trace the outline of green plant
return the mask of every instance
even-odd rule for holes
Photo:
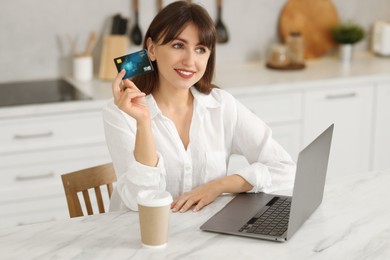
[[[347,22],[345,23],[341,23],[331,29],[331,33],[335,41],[340,44],[353,44],[358,42],[364,37],[365,33],[363,29],[360,25],[351,22]]]

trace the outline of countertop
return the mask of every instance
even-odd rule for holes
[[[355,82],[357,83],[390,81],[390,58],[382,57],[374,55],[368,52],[361,53],[355,53],[353,60],[350,64],[344,64],[335,56],[327,56],[319,59],[315,59],[306,61],[306,68],[300,70],[282,71],[269,69],[265,67],[263,63],[257,62],[237,65],[231,64],[224,64],[217,67],[215,81],[218,85],[232,93],[251,92],[266,93],[272,91],[278,91],[301,90],[309,88],[322,87],[328,84],[333,84],[338,83],[342,84],[346,82],[351,83]]]
[[[357,83],[377,81],[377,82],[390,80],[390,58],[377,56],[369,52],[355,53],[352,63],[345,65],[335,56],[328,56],[318,59],[314,59],[306,61],[306,68],[301,70],[284,71],[269,69],[261,62],[222,64],[217,64],[215,74],[214,82],[220,87],[234,93],[244,90],[255,91],[271,91],[280,90],[301,89],[329,84],[348,82],[359,82]],[[111,97],[111,81],[101,81],[96,79],[92,81],[84,83],[75,81],[69,78],[69,80],[81,90],[90,95],[95,99],[103,99]]]
[[[278,91],[290,91],[303,90],[309,88],[322,87],[325,85],[338,83],[342,84],[347,82],[361,84],[385,81],[390,82],[390,58],[376,56],[368,52],[356,53],[350,65],[343,65],[337,57],[329,56],[318,59],[306,61],[306,69],[294,71],[286,71],[272,70],[265,67],[263,63],[259,62],[240,64],[218,64],[216,67],[216,74],[214,82],[220,87],[236,95],[252,93],[268,93]],[[96,78],[87,82],[80,82],[70,78],[65,79],[71,83],[88,96],[92,97],[92,101],[82,101],[11,107],[0,108],[0,118],[7,118],[30,115],[97,109],[102,108],[112,96],[111,89],[112,81],[103,81]]]
[[[171,213],[170,218],[169,243],[165,249],[157,250],[143,248],[141,244],[137,212],[116,212],[52,222],[12,228],[0,229],[0,250],[2,259],[195,259],[390,259],[390,208],[386,200],[390,195],[390,169],[382,171],[364,172],[334,176],[327,178],[323,202],[320,206],[289,241],[283,243],[204,232],[198,227],[234,197],[227,195],[220,197],[214,202],[199,212]]]

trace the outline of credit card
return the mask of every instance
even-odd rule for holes
[[[154,69],[145,49],[137,52],[135,52],[124,56],[118,57],[114,59],[114,62],[119,73],[122,69],[126,69],[126,73],[123,79],[130,78],[143,74],[148,73],[154,71]]]

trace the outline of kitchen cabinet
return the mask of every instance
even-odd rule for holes
[[[302,108],[302,94],[299,90],[294,92],[278,92],[270,94],[259,94],[255,95],[241,94],[236,94],[235,97],[255,114],[271,127],[273,133],[273,137],[296,161],[301,144],[301,130]],[[243,156],[233,155],[230,160],[229,164],[228,171],[231,172],[249,164]]]
[[[390,151],[390,119],[387,111],[389,111],[390,87],[386,85],[382,85],[378,88],[376,109],[374,104],[375,81],[357,84],[351,83],[326,82],[323,86],[307,85],[295,91],[276,91],[252,95],[235,92],[235,96],[246,106],[266,122],[272,128],[275,139],[292,155],[293,159],[297,160],[299,151],[308,144],[325,129],[334,122],[335,127],[328,170],[328,176],[356,171],[367,171],[372,169],[372,164],[374,159],[375,168],[379,169],[390,166],[386,158]],[[229,171],[233,171],[248,164],[246,160],[239,156],[232,156],[229,165]],[[374,157],[372,154],[374,134],[376,139]],[[378,111],[377,118],[373,117],[374,110]],[[376,124],[375,134],[371,127]]]
[[[374,143],[373,152],[373,169],[378,170],[390,167],[390,107],[390,81],[383,83],[379,83],[376,88],[375,97],[375,122],[373,130],[374,133],[373,138],[373,145]]]
[[[23,117],[5,118],[0,118],[0,129],[1,133],[0,140],[2,144],[0,148],[0,175],[2,179],[0,183],[0,227],[14,226],[65,218],[69,217],[61,179],[61,174],[104,163],[109,162],[110,158],[105,142],[101,114],[101,108],[84,111],[76,111],[63,113],[37,114]]]
[[[303,139],[304,145],[306,145],[331,124],[335,124],[330,156],[328,170],[328,176],[336,174],[344,174],[348,172],[365,171],[370,170],[371,128],[373,121],[373,84],[348,85],[344,84],[333,84],[317,90],[307,90],[305,94],[304,108]]]
[[[299,90],[295,92],[278,92],[270,94],[244,95],[236,95],[236,98],[266,123],[270,126],[273,131],[273,136],[296,160],[301,143],[300,136],[300,129],[302,114],[302,94]]]

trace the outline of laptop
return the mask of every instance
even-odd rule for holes
[[[272,194],[260,193],[240,193],[233,199],[222,209],[214,215],[200,227],[200,230],[254,238],[278,241],[288,241],[293,235],[319,206],[322,201],[328,164],[329,156],[334,124],[332,124],[313,141],[299,153],[296,173],[292,197]]]

